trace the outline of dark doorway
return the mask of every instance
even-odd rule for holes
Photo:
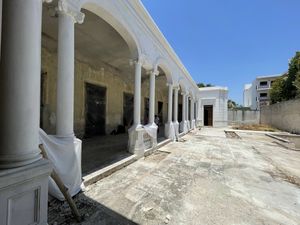
[[[179,123],[182,122],[182,104],[178,104],[178,121]]]
[[[86,116],[85,123],[86,121],[85,128],[85,137],[90,137],[94,136],[105,135],[105,129],[106,119],[105,121],[106,113],[106,88],[104,87],[99,86],[87,83],[86,84],[86,100],[85,98],[86,104],[86,113],[85,118]]]
[[[149,120],[149,98],[145,98],[144,101],[144,123],[145,125],[148,124]]]
[[[133,123],[133,119],[134,101],[134,96],[133,94],[125,93],[123,95],[123,124],[127,130]]]
[[[213,126],[213,106],[211,105],[208,105],[204,106],[204,126]]]
[[[165,123],[164,122],[163,119],[163,102],[158,101],[158,115],[160,123],[161,124]]]

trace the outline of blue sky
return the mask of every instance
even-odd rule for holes
[[[243,87],[245,83],[251,83],[256,76],[277,74],[286,71],[288,67],[288,61],[300,47],[300,0],[141,0],[157,24],[196,82],[203,82],[221,86],[229,86],[229,97],[239,103],[242,103]]]

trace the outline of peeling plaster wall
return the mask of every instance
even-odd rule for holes
[[[85,84],[86,82],[101,86],[106,88],[106,133],[108,134],[120,124],[123,122],[123,92],[134,94],[134,83],[129,81],[126,83],[117,70],[104,66],[103,69],[93,68],[86,63],[80,62],[76,59],[75,64],[75,76],[74,127],[75,134],[79,137],[83,137],[85,126]],[[44,93],[42,97],[44,105],[42,113],[42,117],[43,129],[48,133],[53,134],[55,133],[56,115],[56,94],[57,72],[57,54],[49,51],[44,48],[42,50],[42,75],[44,80],[43,87]],[[163,102],[163,112],[164,122],[167,118],[167,102],[168,96],[166,81],[162,80],[156,80],[156,108],[155,113],[157,113],[158,100]],[[149,98],[149,79],[142,84],[141,118],[143,123],[144,115],[144,101],[145,97]]]

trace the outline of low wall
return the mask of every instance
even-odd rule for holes
[[[228,124],[259,124],[260,120],[260,115],[259,111],[245,110],[228,110]]]
[[[265,106],[261,107],[261,123],[263,124],[267,124],[279,129],[282,130],[294,133],[299,133],[300,135],[300,99],[296,99],[298,100],[292,100],[274,104],[269,106]]]

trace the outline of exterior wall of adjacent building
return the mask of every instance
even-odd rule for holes
[[[261,109],[261,123],[270,125],[281,130],[300,134],[300,99],[295,99],[297,100],[291,100],[278,103],[267,106],[263,106]]]
[[[200,111],[199,122],[200,126],[204,126],[204,106],[207,105],[212,105],[213,107],[213,127],[223,127],[228,125],[228,89],[225,87],[207,87],[203,88],[199,88],[200,94]]]
[[[257,77],[252,83],[251,94],[252,92],[251,100],[251,104],[250,108],[253,110],[260,110],[260,107],[266,105],[270,105],[270,92],[272,84],[272,82],[276,79],[282,75],[280,73],[279,75],[267,76]]]
[[[246,107],[251,107],[252,99],[251,100],[252,92],[252,84],[247,84],[244,86],[243,101],[243,106]]]
[[[115,69],[104,64],[101,64],[101,68],[96,68],[75,59],[75,82],[74,105],[74,131],[76,136],[80,137],[84,135],[85,125],[85,84],[88,83],[94,84],[106,88],[106,133],[108,134],[119,125],[123,123],[123,94],[125,93],[134,94],[134,82],[121,79],[121,74]],[[49,51],[43,47],[42,52],[42,76],[44,81],[42,85],[43,94],[42,95],[42,127],[48,134],[54,134],[56,125],[56,101],[57,65],[57,54]],[[157,79],[156,84],[156,107],[155,111],[157,115],[157,102],[159,101],[163,102],[163,121],[167,121],[167,108],[168,94],[166,85],[166,81],[159,82]],[[141,112],[141,118],[143,121],[145,98],[149,98],[149,80],[142,83]]]

